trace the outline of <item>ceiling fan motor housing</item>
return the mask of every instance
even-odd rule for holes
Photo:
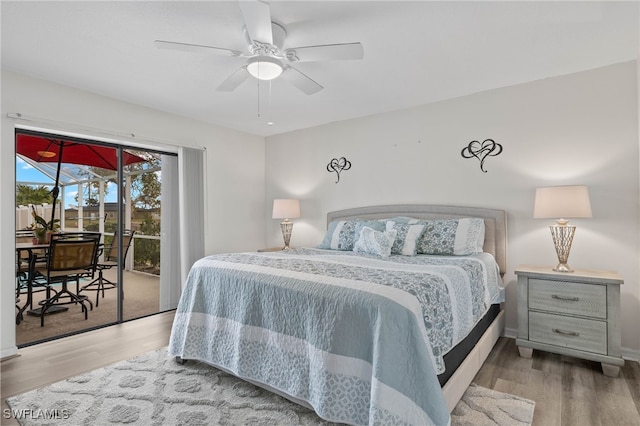
[[[284,45],[284,41],[286,37],[286,30],[280,25],[274,22],[271,22],[272,36],[273,43],[269,45],[258,40],[251,40],[250,36],[247,30],[246,26],[243,26],[243,32],[246,42],[250,49],[250,50],[254,50],[256,54],[264,54],[267,52],[260,52],[261,46],[269,46],[271,51],[270,53],[276,56],[280,56]]]

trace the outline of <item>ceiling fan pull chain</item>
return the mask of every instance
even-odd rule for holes
[[[267,125],[271,126],[273,125],[272,118],[272,80],[269,80],[269,90],[268,97],[269,95],[268,102],[268,118]]]
[[[271,122],[272,108],[272,82],[273,81],[269,80],[269,109],[268,114],[269,122]]]
[[[257,94],[257,117],[260,118],[261,116],[260,94],[260,81],[261,80],[257,79],[257,89],[258,87]]]

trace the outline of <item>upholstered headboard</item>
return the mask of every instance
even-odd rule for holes
[[[409,205],[386,205],[362,207],[335,211],[327,213],[327,223],[338,220],[361,219],[379,219],[397,216],[405,216],[420,219],[431,219],[454,218],[473,217],[482,218],[485,223],[485,232],[484,251],[493,254],[500,268],[501,273],[505,273],[507,266],[506,255],[507,237],[506,214],[503,210],[471,207],[430,205],[407,204]]]

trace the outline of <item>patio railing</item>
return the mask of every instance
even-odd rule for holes
[[[159,275],[159,264],[154,264],[155,262],[148,263],[144,265],[140,264],[136,265],[136,242],[149,241],[158,245],[157,252],[158,259],[159,257],[160,236],[152,236],[135,233],[133,241],[125,260],[125,270],[135,270]],[[31,213],[31,205],[16,207],[16,230],[22,230],[33,225],[35,222]],[[37,214],[44,218],[50,218],[52,205],[48,204],[42,204],[40,205],[33,205]],[[110,232],[104,232],[103,240],[109,241],[114,234]],[[75,227],[63,226],[64,231],[79,231],[83,230]],[[56,211],[56,218],[60,217],[59,208]],[[149,250],[149,246],[144,249]]]

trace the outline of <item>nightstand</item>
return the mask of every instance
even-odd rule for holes
[[[620,286],[624,281],[620,275],[612,271],[576,269],[573,273],[554,272],[551,267],[520,265],[515,270],[518,281],[518,336],[516,343],[521,357],[531,358],[533,349],[541,350],[601,362],[604,375],[616,377],[624,361],[621,356],[620,301]]]
[[[281,251],[284,249],[281,247],[270,247],[272,248],[268,248],[258,249],[257,252],[272,252]]]

